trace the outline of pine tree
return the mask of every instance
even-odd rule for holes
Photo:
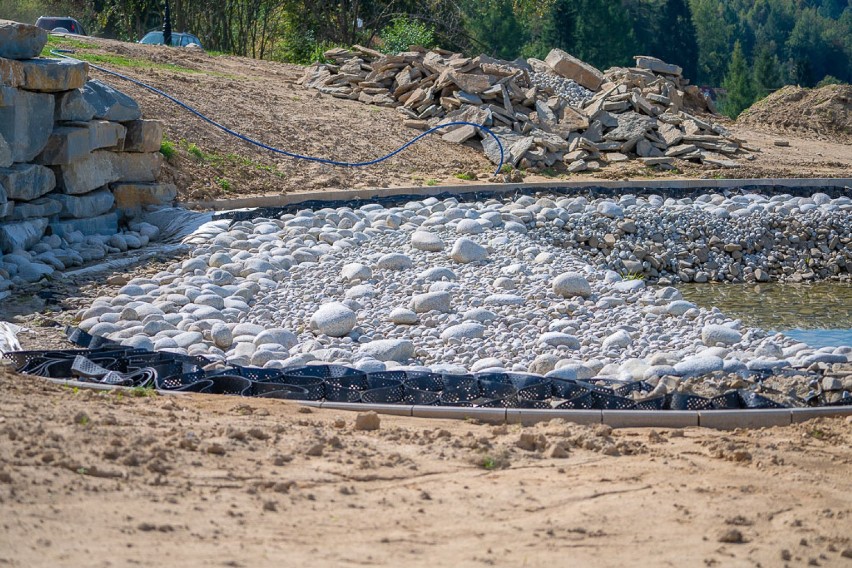
[[[699,54],[695,28],[690,8],[686,0],[666,0],[661,18],[660,29],[665,31],[665,35],[661,35],[654,55],[668,62],[681,66],[685,77],[693,80],[697,80],[698,70],[698,58]]]
[[[762,98],[766,96],[776,89],[781,86],[781,65],[777,57],[769,46],[764,46],[758,52],[755,58],[753,66],[753,85],[756,98]]]
[[[751,74],[740,42],[736,41],[728,69],[722,85],[727,91],[726,99],[723,108],[723,112],[732,118],[736,118],[739,114],[754,102],[754,91],[751,78]]]

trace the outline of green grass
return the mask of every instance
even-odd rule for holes
[[[197,159],[201,161],[206,161],[206,154],[194,143],[189,143],[186,148],[188,153]]]
[[[626,281],[640,280],[644,280],[644,274],[637,272],[625,272],[621,274],[622,279]]]
[[[469,181],[473,181],[477,179],[476,175],[472,173],[468,172],[463,172],[455,174],[455,177],[461,180]]]
[[[175,143],[164,137],[161,143],[160,152],[166,159],[170,162],[177,153],[177,148]]]
[[[151,386],[138,386],[130,389],[131,396],[136,397],[150,397],[157,396],[156,390]]]
[[[71,38],[54,36],[50,35],[46,44],[41,53],[41,57],[55,57],[49,53],[54,49],[93,49],[99,47],[95,44],[86,42],[82,40]]]
[[[436,186],[438,185],[438,181],[436,179],[432,178],[431,178],[427,180],[426,179],[425,185],[428,186]]]
[[[223,192],[230,192],[232,189],[231,182],[224,178],[216,178],[215,182],[219,185]]]

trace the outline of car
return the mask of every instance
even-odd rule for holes
[[[203,49],[201,42],[195,35],[183,32],[172,32],[171,37],[171,45],[175,47],[186,47],[193,45]],[[141,39],[140,39],[138,43],[160,45],[164,44],[163,31],[150,31]]]
[[[50,31],[69,33],[80,35],[88,35],[83,27],[76,19],[69,17],[42,16],[37,19],[35,26]]]

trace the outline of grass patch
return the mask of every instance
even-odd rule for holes
[[[502,450],[492,454],[480,454],[473,456],[472,460],[474,465],[488,471],[493,471],[503,469],[510,467],[510,462],[508,452]]]
[[[227,193],[231,191],[232,187],[230,181],[224,178],[216,178],[215,181],[219,186],[223,192]]]
[[[476,175],[470,172],[462,172],[461,173],[457,173],[454,177],[461,180],[469,181],[473,181],[477,179]]]
[[[98,54],[78,53],[73,56],[81,60],[100,65],[138,69],[156,69],[181,73],[192,74],[203,74],[206,72],[177,65],[164,63],[156,63],[149,60],[133,58],[119,55],[105,54]]]
[[[425,183],[426,186],[436,186],[438,185],[438,181],[436,179],[432,178],[428,179],[427,179]]]
[[[82,40],[71,38],[49,35],[48,40],[40,55],[43,57],[55,57],[49,52],[54,49],[94,49],[98,47],[97,44],[86,42]]]
[[[174,142],[170,141],[168,138],[164,137],[161,143],[160,152],[166,159],[167,161],[171,161],[177,153],[177,148]]]
[[[188,153],[200,161],[205,161],[206,157],[205,153],[194,143],[188,143],[186,147]]]
[[[134,397],[152,397],[157,396],[156,390],[151,386],[138,386],[130,389],[130,395]]]

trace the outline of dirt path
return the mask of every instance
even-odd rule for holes
[[[786,428],[725,432],[692,428],[684,431],[616,430],[554,422],[534,427],[503,426],[382,416],[379,431],[356,431],[354,413],[310,410],[282,402],[215,396],[163,397],[74,390],[4,373],[0,379],[0,506],[0,566],[80,566],[173,565],[255,566],[290,565],[534,566],[562,564],[612,566],[651,564],[659,566],[852,565],[851,444],[850,420],[822,420]]]

